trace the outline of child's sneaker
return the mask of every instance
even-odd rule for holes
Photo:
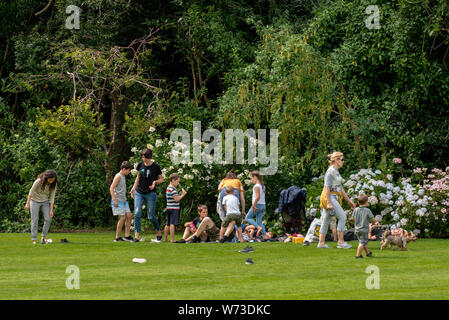
[[[251,258],[248,258],[245,263],[248,264],[254,264],[254,263]]]
[[[181,239],[176,241],[174,242],[176,243],[186,243],[185,239]]]
[[[325,244],[321,246],[319,245],[317,245],[317,248],[325,248],[327,249],[332,248],[330,247],[326,244]]]
[[[42,238],[40,242],[40,244],[47,244],[47,243],[46,239]]]
[[[309,246],[310,245],[309,241],[304,241],[303,246]]]
[[[162,236],[159,237],[158,235],[156,238],[151,240],[153,242],[159,243],[162,242]]]
[[[122,238],[121,237],[114,239],[114,242],[121,242],[126,241]]]
[[[356,260],[357,259],[363,258],[363,256],[355,256]]]
[[[251,247],[247,246],[247,247],[239,251],[241,253],[245,253],[254,252],[254,249]]]
[[[371,251],[367,254],[365,255],[368,257],[372,257],[372,252]]]
[[[195,235],[189,242],[190,243],[200,243],[201,241],[201,239]]]
[[[124,237],[123,240],[126,241],[132,242],[134,239],[130,236],[126,237]]]
[[[132,241],[136,243],[136,242],[140,242],[141,241],[137,238],[134,238]]]

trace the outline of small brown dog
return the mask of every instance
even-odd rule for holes
[[[415,234],[412,232],[408,232],[404,229],[401,236],[392,236],[390,230],[386,230],[383,234],[383,236],[380,249],[382,250],[387,247],[388,244],[393,251],[393,245],[395,245],[401,250],[409,250],[407,247],[407,243],[411,241],[417,242],[415,241],[418,239]]]

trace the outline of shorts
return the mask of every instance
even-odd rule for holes
[[[124,201],[126,202],[117,201],[118,203],[118,207],[115,207],[113,203],[113,201],[111,198],[111,203],[113,215],[116,216],[121,216],[131,212],[128,202]]]
[[[177,210],[167,209],[166,212],[167,212],[166,225],[178,225],[179,217],[179,210]]]
[[[364,245],[366,246],[368,243],[368,232],[364,231],[356,231],[355,234],[357,237],[359,241],[359,244]]]
[[[242,222],[242,216],[241,214],[229,213],[231,214],[227,214],[222,224],[223,227],[227,227],[228,226],[230,222],[235,221],[237,227],[240,227]]]
[[[215,241],[219,240],[219,230],[218,228],[214,226],[213,228],[206,230],[207,237],[208,241]]]
[[[330,229],[333,230],[337,229],[337,219],[335,215],[331,216],[331,217],[329,225]]]

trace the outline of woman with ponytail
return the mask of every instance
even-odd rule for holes
[[[346,215],[342,207],[342,199],[344,198],[353,210],[356,207],[352,200],[347,195],[343,188],[343,180],[338,170],[344,165],[344,155],[340,152],[335,152],[328,155],[329,167],[324,178],[324,187],[320,199],[320,204],[322,219],[322,224],[320,230],[320,234],[318,248],[330,248],[325,242],[325,238],[328,231],[329,224],[332,216],[335,215],[338,220],[337,231],[338,243],[337,248],[342,248],[347,249],[352,247],[344,241],[344,231],[346,220]]]
[[[41,237],[41,244],[46,244],[46,237],[47,237],[53,215],[54,202],[57,185],[57,175],[55,171],[50,169],[40,174],[34,182],[29,192],[25,208],[26,211],[30,210],[31,216],[31,239],[35,245],[36,244],[38,228],[39,216],[40,210],[42,210],[44,217],[44,224]]]

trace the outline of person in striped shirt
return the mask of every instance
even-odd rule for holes
[[[170,183],[166,190],[167,207],[166,210],[167,214],[166,223],[164,229],[164,241],[167,241],[168,232],[170,231],[170,241],[175,243],[175,226],[178,225],[180,208],[180,202],[187,193],[183,188],[180,196],[176,189],[180,182],[180,178],[178,174],[174,173],[169,176]]]

